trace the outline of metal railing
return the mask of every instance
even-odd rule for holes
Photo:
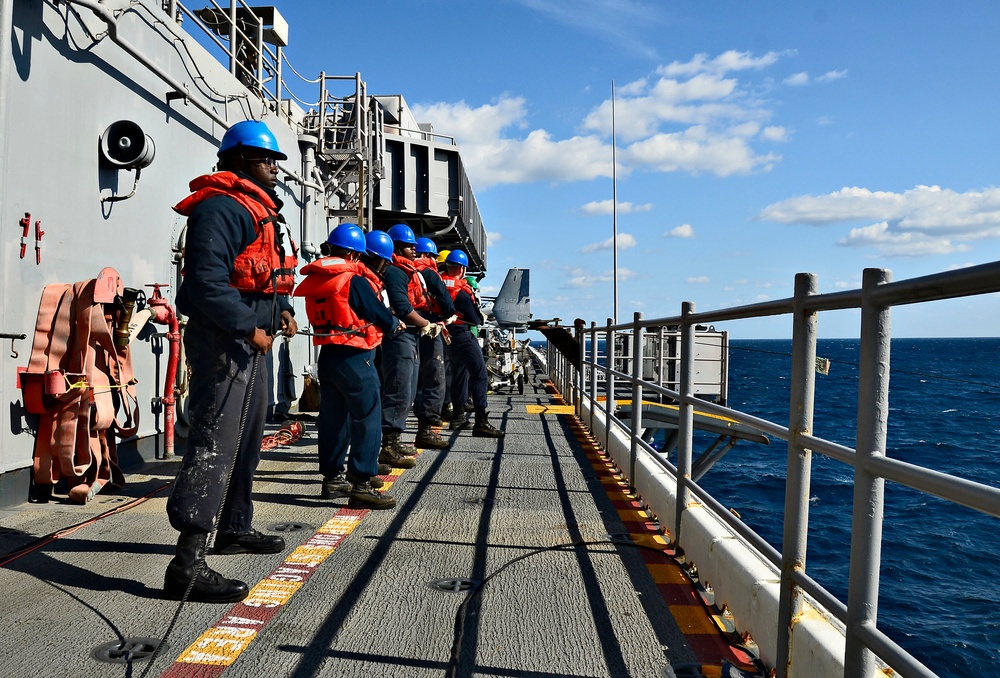
[[[876,628],[885,479],[995,517],[1000,517],[1000,489],[885,456],[889,412],[890,312],[896,306],[1000,292],[1000,263],[992,263],[893,283],[886,269],[865,269],[861,290],[818,295],[815,275],[796,275],[794,297],[696,314],[694,303],[684,302],[680,316],[647,320],[637,312],[632,323],[577,329],[585,369],[579,369],[549,346],[547,358],[549,376],[583,418],[583,401],[588,401],[590,430],[594,431],[596,409],[604,412],[607,450],[613,425],[628,433],[630,447],[629,480],[634,483],[637,454],[641,448],[676,477],[676,514],[673,518],[674,537],[682,548],[681,520],[693,496],[780,570],[780,595],[775,668],[777,677],[795,675],[789,659],[793,623],[803,606],[803,592],[846,627],[844,676],[870,678],[879,670],[877,658],[903,676],[931,677],[936,674]],[[787,427],[695,397],[693,385],[695,326],[710,323],[791,314],[793,323],[789,418]],[[691,480],[694,406],[698,409],[729,417],[788,442],[782,550],[781,554]],[[860,354],[856,441],[854,449],[812,435],[818,313],[846,309],[860,309]],[[809,510],[811,460],[813,451],[854,467],[851,551],[846,606],[806,574],[805,565]],[[631,333],[633,355],[642,355],[644,331],[664,325],[679,325],[681,334],[680,386],[676,392],[642,379],[641,361],[631,361],[630,373],[610,368],[598,360],[599,337],[611,348],[618,333]],[[644,394],[657,393],[679,403],[679,442],[676,468],[642,439],[642,407],[632,407],[631,426],[615,417],[617,382],[631,385],[633,403],[641,403]],[[603,375],[605,400],[599,398],[597,377]]]

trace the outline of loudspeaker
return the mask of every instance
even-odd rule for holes
[[[149,165],[154,160],[155,148],[152,138],[144,133],[142,129],[137,123],[127,120],[120,120],[110,125],[101,136],[100,149],[102,159],[116,168],[141,169]]]

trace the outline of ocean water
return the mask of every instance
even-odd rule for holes
[[[878,614],[879,628],[936,673],[951,678],[993,675],[1000,660],[1000,521],[887,481]],[[887,456],[998,487],[1000,482],[1000,338],[898,339],[891,345],[890,402]],[[781,549],[786,443],[775,439],[769,447],[741,441],[700,483],[763,537]],[[854,469],[815,453],[812,467],[810,521],[806,567],[808,574],[846,603]],[[782,340],[735,341],[731,350],[729,406],[787,425],[791,341]],[[832,361],[828,376],[817,375],[814,415],[814,433],[853,448],[855,443],[859,340],[820,340],[816,354]],[[696,454],[708,444],[700,436],[695,445]]]

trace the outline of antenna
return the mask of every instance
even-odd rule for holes
[[[616,150],[615,107],[615,93],[614,80],[612,80],[612,156],[613,166],[612,170],[613,178],[613,236],[612,240],[613,250],[613,319],[616,326],[618,321],[618,259],[617,236],[617,173]]]

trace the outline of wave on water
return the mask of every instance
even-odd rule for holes
[[[947,678],[992,674],[1000,658],[1000,622],[994,612],[1000,607],[1000,587],[994,575],[1000,559],[1000,531],[994,518],[887,481],[885,498],[878,627],[940,676]],[[900,339],[892,341],[887,452],[890,457],[995,486],[1000,485],[1000,456],[994,453],[1000,417],[1000,339]],[[785,446],[760,447],[742,441],[699,482],[704,488],[733,509],[768,542],[780,549],[782,534],[780,516],[784,505]],[[819,454],[813,454],[807,572],[846,603],[854,469]],[[788,421],[790,340],[732,341],[730,355],[730,403],[736,408],[780,424]],[[832,361],[829,376],[817,375],[814,411],[815,434],[855,447],[859,342],[855,340],[820,340],[817,354]],[[706,448],[696,440],[696,450]]]

